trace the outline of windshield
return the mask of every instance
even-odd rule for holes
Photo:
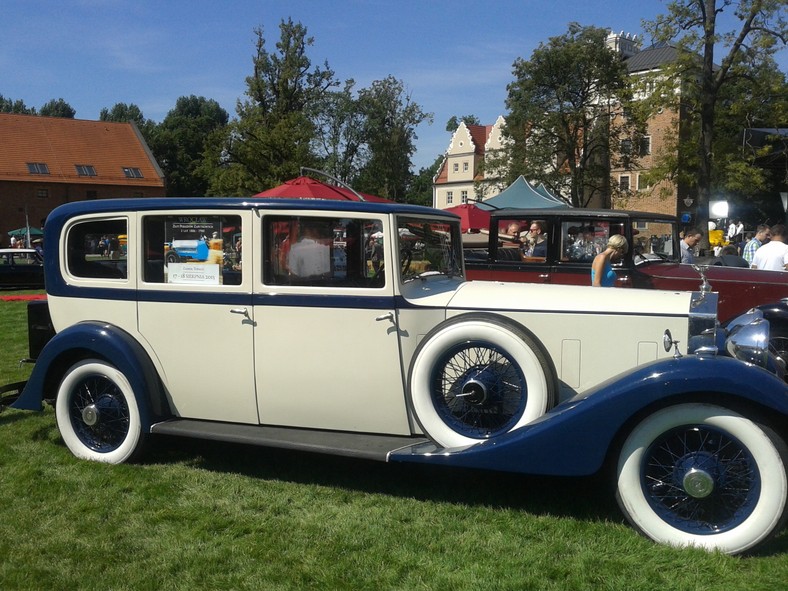
[[[398,241],[401,275],[403,282],[432,275],[443,275],[451,277],[462,277],[462,255],[459,223],[440,219],[399,216],[397,220]]]

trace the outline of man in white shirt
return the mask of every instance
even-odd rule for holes
[[[788,270],[788,244],[784,244],[785,226],[780,223],[771,227],[771,241],[765,244],[756,250],[753,258],[751,268],[756,269],[765,270],[784,271]]]

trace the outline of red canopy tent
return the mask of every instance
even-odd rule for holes
[[[443,211],[453,212],[461,217],[461,226],[462,232],[467,232],[470,230],[477,230],[489,228],[490,215],[490,211],[481,208],[472,203],[467,203],[448,208]]]
[[[325,199],[332,200],[360,201],[358,195],[349,189],[327,184],[313,178],[305,176],[301,176],[294,179],[287,181],[280,185],[254,195],[254,197],[267,198]],[[391,202],[390,200],[373,195],[360,193],[364,201],[375,202]]]

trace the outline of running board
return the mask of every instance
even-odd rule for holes
[[[173,419],[151,425],[151,433],[163,435],[179,436],[280,448],[376,460],[387,461],[390,453],[400,449],[429,442],[422,436],[404,436],[328,431],[309,429],[226,423],[189,419]]]

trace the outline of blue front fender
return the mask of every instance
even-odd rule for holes
[[[657,361],[611,379],[584,393],[559,405],[534,422],[509,433],[466,448],[443,450],[429,444],[412,447],[390,455],[391,461],[442,463],[447,465],[544,475],[569,476],[582,476],[596,473],[603,465],[611,446],[619,435],[626,433],[639,414],[670,404],[693,401],[710,401],[722,405],[735,405],[738,411],[749,408],[760,416],[770,417],[783,426],[788,425],[788,385],[764,369],[748,365],[728,357],[709,357],[688,356],[677,359]]]
[[[11,405],[12,409],[41,410],[43,399],[53,397],[65,371],[74,363],[87,358],[102,359],[114,366],[125,375],[138,399],[141,414],[149,420],[151,411],[157,418],[168,414],[158,375],[149,357],[140,344],[129,334],[116,326],[95,322],[84,322],[73,325],[58,333],[46,344],[37,360],[31,376],[17,401]],[[143,424],[150,424],[145,419]]]

